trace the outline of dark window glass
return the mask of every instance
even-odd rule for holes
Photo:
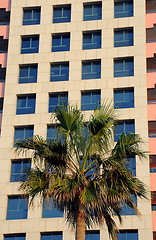
[[[54,110],[57,105],[63,105],[61,104],[66,105],[68,104],[68,93],[66,92],[62,92],[60,93],[54,93],[49,95],[49,113],[54,111]]]
[[[102,4],[101,2],[97,2],[95,3],[90,3],[84,4],[83,9],[83,21],[98,20],[102,19]]]
[[[3,111],[3,102],[4,98],[0,98],[0,115]]]
[[[6,220],[22,219],[27,219],[28,205],[28,200],[25,199],[20,196],[9,196],[8,199],[7,216]]]
[[[26,234],[7,234],[9,235],[4,235],[4,240],[25,240],[26,238]]]
[[[21,54],[37,53],[39,52],[39,35],[35,35],[33,36],[23,36],[21,42]]]
[[[31,168],[31,161],[28,159],[21,159],[19,160],[12,160],[11,172],[11,176],[10,181],[13,182],[17,182],[21,180],[21,177],[23,180],[24,174],[27,170]]]
[[[53,23],[59,23],[70,22],[71,20],[71,5],[65,5],[61,6],[54,6],[53,9]]]
[[[83,50],[92,49],[97,49],[101,48],[101,31],[95,31],[91,32],[87,32],[83,33]]]
[[[85,111],[89,110],[93,110],[98,106],[100,106],[101,102],[101,91],[99,90],[95,90],[91,91],[83,91],[81,94],[81,110]]]
[[[117,234],[117,239],[120,240],[138,240],[138,231],[136,230],[120,230],[120,232],[121,233]]]
[[[63,233],[61,232],[50,232],[46,233],[42,233],[41,236],[41,240],[62,240],[63,238]]]
[[[85,236],[85,240],[100,240],[100,231],[96,231],[92,230],[90,231],[86,231]]]
[[[86,61],[82,62],[82,79],[97,79],[101,78],[101,60],[92,60],[90,61]]]
[[[130,58],[119,58],[114,60],[114,77],[121,77],[134,76],[134,61],[133,57],[128,57]]]
[[[62,34],[56,34],[52,36],[52,52],[68,51],[70,51],[70,33],[64,33]]]
[[[51,82],[60,81],[68,81],[69,79],[69,62],[66,62],[62,63],[55,63],[51,64],[51,71],[50,80]]]
[[[131,28],[127,28],[125,29],[118,29],[114,30],[114,47],[120,47],[129,46],[133,46],[133,29]]]
[[[156,204],[152,204],[152,211],[156,211]]]
[[[133,0],[124,0],[126,1],[122,0],[124,1],[115,1],[114,4],[114,17],[117,18],[132,17],[133,15]]]
[[[114,108],[133,108],[134,106],[134,89],[128,88],[126,89],[120,89],[114,90]]]
[[[30,95],[18,96],[17,99],[17,104],[16,113],[17,115],[22,114],[31,114],[35,113],[35,107],[36,99],[36,95],[32,94]]]
[[[129,170],[134,174],[135,177],[136,175],[136,162],[135,157],[133,158],[128,158],[127,161],[127,165],[126,165]]]
[[[22,140],[26,138],[33,137],[34,127],[32,126],[26,126],[22,127],[15,127],[14,138],[14,146],[16,146],[16,142],[20,140]]]
[[[117,142],[121,134],[126,133],[135,133],[135,127],[134,120],[121,120],[123,121],[118,121],[117,125],[115,126],[115,130],[114,141]]]
[[[47,139],[51,139],[56,140],[57,138],[57,127],[55,125],[51,125],[47,127]]]
[[[27,8],[23,9],[23,25],[33,25],[40,24],[40,9],[41,11],[40,7],[36,7],[34,8]]]
[[[46,200],[44,197],[43,204],[42,218],[52,218],[63,217],[63,212],[62,212],[56,208],[55,208],[53,203],[51,199],[49,199],[49,200],[46,204]]]
[[[20,84],[27,83],[36,83],[37,81],[37,74],[38,68],[37,64],[33,64],[29,65],[24,65],[20,66],[19,73],[19,82]]]

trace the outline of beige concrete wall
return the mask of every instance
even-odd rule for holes
[[[26,220],[10,220],[6,221],[7,199],[7,195],[15,194],[19,193],[18,188],[18,183],[10,183],[10,177],[11,159],[18,158],[14,153],[13,148],[14,126],[34,125],[34,133],[46,137],[47,126],[50,122],[50,118],[51,114],[48,113],[48,92],[55,92],[68,91],[69,102],[80,106],[82,90],[101,89],[101,95],[102,101],[107,98],[113,100],[113,88],[134,87],[135,97],[135,108],[131,109],[122,109],[118,111],[119,115],[119,119],[135,119],[135,127],[136,133],[139,133],[145,142],[144,149],[148,150],[148,142],[146,98],[146,67],[145,24],[145,0],[134,0],[134,17],[128,18],[114,19],[113,4],[113,0],[106,0],[102,1],[103,10],[102,15],[102,20],[83,22],[83,0],[20,0],[12,0],[11,18],[7,74],[4,106],[4,110],[0,143],[0,182],[1,180],[0,190],[1,194],[0,199],[0,240],[3,240],[3,234],[10,233],[27,233],[27,240],[35,239],[39,239],[40,232],[57,230],[64,231],[63,240],[74,239],[74,233],[69,229],[62,219],[41,219],[41,207],[36,203],[34,209],[30,209]],[[138,206],[142,215],[140,218],[136,216],[128,216],[123,219],[123,224],[118,228],[123,229],[138,229],[139,235],[139,240],[147,239],[152,240],[152,234],[151,211],[150,201],[144,201],[138,200]],[[113,59],[119,57],[127,57],[134,56],[134,77],[113,78]],[[29,115],[16,115],[16,102],[17,94],[26,94],[29,93],[36,93],[36,110],[35,114]],[[114,48],[113,37],[113,28],[134,27],[134,46],[128,47]],[[81,80],[81,60],[101,59],[101,79],[91,80]],[[50,62],[70,61],[70,68],[69,81],[65,82],[50,82]],[[38,63],[38,82],[31,84],[18,84],[19,64],[29,64],[31,63]],[[102,49],[92,50],[82,50],[82,32],[88,30],[97,30],[98,28],[102,33]],[[52,5],[63,4],[67,4],[72,3],[71,23],[52,24]],[[51,52],[51,37],[53,33],[60,33],[63,32],[70,32],[71,39],[70,52]],[[39,54],[20,54],[21,40],[22,35],[40,34]],[[41,24],[34,26],[22,26],[22,7],[41,6]],[[149,186],[149,160],[143,162],[137,161],[137,176]],[[105,239],[109,240],[105,225],[101,231],[100,240]],[[88,0],[84,2],[92,2]]]

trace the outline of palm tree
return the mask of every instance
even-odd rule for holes
[[[60,210],[64,210],[67,221],[71,223],[76,229],[76,240],[85,240],[85,227],[91,227],[95,224],[101,224],[106,223],[110,237],[116,240],[117,226],[114,220],[114,214],[118,217],[119,221],[122,222],[123,206],[127,206],[139,214],[137,207],[134,201],[134,197],[147,198],[147,193],[144,185],[139,179],[134,176],[127,166],[128,159],[137,155],[141,159],[145,158],[145,154],[141,148],[142,141],[139,135],[130,133],[122,134],[116,144],[114,144],[114,129],[116,117],[116,113],[111,104],[105,103],[99,108],[95,109],[89,119],[85,121],[83,113],[75,107],[69,105],[65,106],[60,105],[56,107],[53,115],[58,125],[58,129],[57,140],[46,140],[42,137],[38,136],[22,140],[16,143],[16,150],[19,154],[31,150],[34,167],[26,173],[26,180],[24,178],[20,185],[20,190],[30,197],[30,203],[38,195],[47,199],[52,199],[55,207]]]

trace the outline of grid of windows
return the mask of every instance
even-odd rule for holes
[[[21,160],[17,159],[19,160],[12,160],[11,169],[11,173],[10,182],[17,182],[24,178],[24,172],[25,174],[27,170],[31,168],[31,163],[30,159],[19,159]]]
[[[138,240],[138,231],[136,230],[120,230],[120,232],[121,233],[117,234],[117,239],[120,240]]]
[[[14,146],[16,146],[16,142],[20,140],[22,140],[26,138],[33,137],[34,127],[32,126],[26,126],[22,127],[15,127],[14,136]]]
[[[17,102],[16,113],[17,115],[22,114],[31,114],[35,113],[35,106],[36,100],[36,96],[35,94],[31,94],[29,95],[23,95],[17,96]]]
[[[18,195],[19,196],[8,196],[8,202],[7,211],[7,215],[6,219],[8,220],[23,219],[27,219],[28,205],[28,200],[24,199],[23,197]]]
[[[81,110],[85,111],[89,110],[93,110],[98,106],[100,106],[101,102],[101,91],[99,90],[94,90],[90,91],[82,91],[81,96]]]
[[[21,43],[21,54],[25,54],[38,53],[39,51],[39,35],[35,35],[31,36],[22,36]]]
[[[114,18],[118,18],[131,17],[133,16],[133,0],[125,0],[121,1],[115,1],[114,4]]]
[[[134,61],[133,57],[129,57],[125,58],[118,58],[114,60],[114,77],[123,77],[134,76]]]
[[[116,127],[115,125],[114,141],[117,142],[120,136],[124,133],[129,133],[127,132],[134,133],[135,133],[135,127],[134,120],[121,120],[123,121],[118,121]]]
[[[101,47],[101,31],[92,31],[88,32],[84,32],[83,35],[83,50],[96,49],[102,48]]]
[[[128,88],[124,89],[118,89],[114,90],[114,108],[133,108],[134,106],[134,89],[132,88]]]
[[[90,61],[83,61],[82,64],[82,79],[97,79],[101,78],[101,60],[92,60]]]
[[[68,51],[70,50],[70,33],[63,33],[61,34],[56,34],[52,36],[52,52]]]
[[[4,235],[4,240],[25,240],[26,238],[26,234],[6,234],[8,235]]]
[[[85,3],[83,7],[83,21],[99,20],[102,19],[102,2],[97,2],[95,3]]]
[[[41,233],[41,240],[62,240],[63,238],[63,233],[61,232],[49,232],[47,233]]]
[[[37,81],[37,77],[38,65],[36,64],[32,64],[28,65],[21,65],[19,69],[19,84],[28,83],[36,83]]]
[[[33,25],[40,24],[40,13],[41,9],[40,7],[36,7],[34,8],[27,8],[23,9],[23,25]]]
[[[86,231],[85,236],[85,240],[100,240],[100,231],[99,230],[95,231],[94,230],[92,231],[91,229],[90,231]]]
[[[65,5],[61,6],[54,6],[53,9],[53,23],[59,23],[70,22],[71,20],[71,5]]]
[[[56,106],[59,105],[67,105],[68,103],[68,93],[66,92],[62,92],[60,93],[53,93],[49,95],[49,113],[53,112]]]
[[[47,203],[45,198],[44,197],[43,203],[42,218],[54,218],[63,217],[63,212],[62,212],[56,208],[55,208],[53,203],[51,199],[50,198],[48,202]]]
[[[68,81],[69,79],[69,62],[64,62],[62,63],[52,63],[51,66],[50,80],[51,82],[60,81]]]
[[[127,28],[123,29],[115,29],[114,32],[114,47],[120,47],[129,46],[133,46],[133,28]]]

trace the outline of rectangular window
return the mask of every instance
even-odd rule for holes
[[[32,126],[26,126],[22,127],[15,127],[14,138],[14,146],[16,146],[16,142],[20,140],[24,140],[25,138],[29,138],[33,137],[34,129],[34,127]]]
[[[68,103],[68,93],[66,92],[61,92],[59,93],[55,93],[49,94],[49,113],[53,112],[56,106],[59,105],[67,105]]]
[[[21,65],[19,69],[19,84],[28,83],[35,83],[37,82],[37,78],[38,66],[37,64],[32,64],[28,65]]]
[[[3,104],[4,98],[0,98],[0,115],[3,111]]]
[[[6,234],[8,235],[4,235],[4,240],[25,240],[26,238],[26,234]]]
[[[152,204],[152,211],[156,211],[156,204]]]
[[[46,202],[46,200],[44,197],[43,204],[42,218],[52,218],[63,217],[63,212],[62,212],[56,208],[55,208],[53,203],[51,199],[48,199],[50,200]]]
[[[35,7],[33,8],[24,8],[23,11],[23,25],[33,25],[40,24],[40,14],[41,8],[39,7]]]
[[[133,28],[127,28],[123,29],[115,29],[114,32],[114,47],[120,47],[129,46],[133,46]]]
[[[7,215],[6,219],[8,220],[23,219],[27,219],[28,205],[28,198],[27,200],[23,198],[24,197],[17,195],[19,196],[9,196],[8,198]]]
[[[18,159],[16,160],[12,160],[11,171],[11,175],[10,182],[17,182],[24,178],[24,173],[31,168],[31,163],[30,159]]]
[[[52,36],[52,52],[68,51],[70,51],[70,33],[63,33],[61,34],[56,34]]]
[[[134,58],[132,57],[129,57],[125,58],[119,58],[114,60],[114,77],[123,77],[134,76]]]
[[[122,208],[122,212],[121,215],[136,215],[135,211],[126,205],[127,206],[123,206]],[[133,200],[137,207],[137,200],[134,196],[133,194],[132,196]]]
[[[117,239],[120,240],[138,240],[138,231],[136,230],[120,230],[120,233],[117,234]]]
[[[53,23],[59,23],[70,22],[71,20],[71,5],[64,5],[60,6],[54,6],[53,9]]]
[[[95,3],[85,3],[83,7],[83,21],[99,20],[102,19],[102,2],[97,2]]]
[[[89,61],[83,61],[82,64],[82,79],[97,79],[101,78],[101,60],[91,60]]]
[[[49,125],[47,128],[47,139],[49,139],[56,140],[57,138],[57,126],[55,125]]]
[[[100,231],[98,230],[94,231],[96,230],[88,230],[90,231],[86,231],[85,236],[85,240],[100,240]]]
[[[60,81],[68,81],[69,79],[69,62],[65,62],[61,63],[52,63],[51,65],[51,69],[50,80],[51,82]]]
[[[114,108],[134,108],[134,89],[132,88],[126,88],[124,89],[118,89],[114,90]]]
[[[131,17],[133,16],[133,0],[125,0],[121,1],[115,1],[114,4],[114,18],[118,18]]]
[[[114,141],[117,142],[120,136],[124,133],[135,133],[135,125],[134,120],[121,120],[123,121],[118,121],[116,127],[115,125]]]
[[[49,232],[47,233],[41,233],[41,240],[62,240],[63,238],[63,233],[61,232]]]
[[[23,95],[17,96],[17,100],[16,115],[23,114],[34,114],[35,112],[36,96],[35,94],[32,94],[28,95]]]
[[[90,32],[84,32],[83,35],[83,50],[92,49],[97,49],[101,48],[101,31],[94,31]]]
[[[21,54],[38,53],[39,51],[39,35],[34,35],[32,36],[22,36],[21,43]]]
[[[135,177],[136,175],[136,161],[135,157],[133,158],[128,158],[127,161],[126,167],[132,172]]]
[[[101,102],[101,91],[99,90],[92,90],[90,91],[82,91],[81,96],[81,109],[82,111],[93,110],[98,106],[100,106]]]

